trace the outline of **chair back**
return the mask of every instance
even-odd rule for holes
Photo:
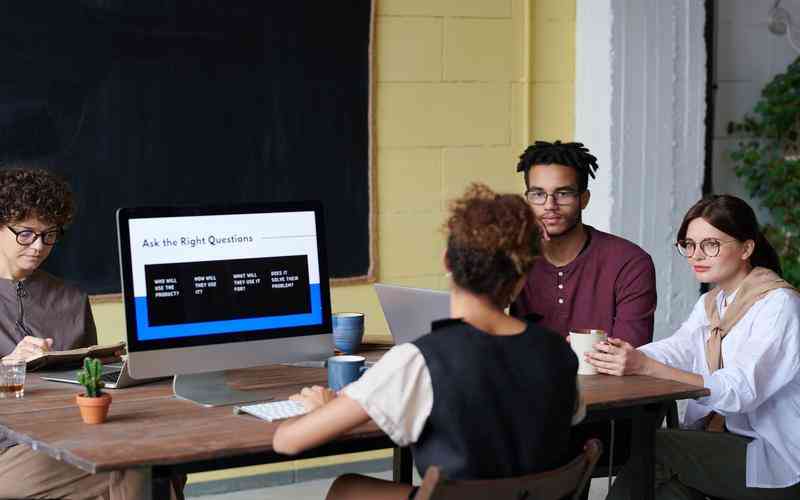
[[[557,469],[518,477],[486,480],[447,480],[437,466],[430,466],[425,473],[422,484],[415,496],[414,500],[547,500],[563,500],[567,499],[578,500],[588,485],[594,467],[602,453],[602,443],[596,439],[591,439],[584,445],[584,451],[569,463]]]

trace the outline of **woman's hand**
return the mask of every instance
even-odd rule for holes
[[[590,352],[586,353],[586,358],[588,362],[596,368],[598,372],[617,376],[628,375],[642,375],[647,374],[648,364],[649,358],[635,348],[630,344],[620,339],[612,338],[608,338],[607,342],[601,342],[595,345],[596,352]]]
[[[32,359],[40,356],[46,352],[49,351],[53,344],[53,338],[41,338],[30,336],[26,336],[19,342],[13,351],[4,358],[15,359],[21,359],[27,362]]]
[[[300,393],[290,396],[288,400],[296,401],[302,403],[306,410],[309,413],[333,400],[337,396],[335,392],[330,389],[319,386],[314,386],[312,387],[307,387],[302,389]]]
[[[535,221],[539,229],[540,236],[542,240],[547,241],[551,240],[550,239],[549,233],[548,233],[545,225],[539,218],[535,218]]]

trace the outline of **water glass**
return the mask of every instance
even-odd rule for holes
[[[17,359],[9,358],[0,360],[0,398],[22,398],[24,395],[24,387],[26,372],[26,362],[21,359]]]

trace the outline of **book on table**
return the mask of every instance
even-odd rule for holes
[[[82,365],[84,358],[90,357],[99,359],[105,363],[114,361],[118,361],[121,356],[126,353],[126,346],[125,342],[121,341],[114,344],[102,345],[95,345],[82,348],[60,351],[48,351],[37,357],[28,360],[26,367],[28,371],[58,369],[65,369]]]

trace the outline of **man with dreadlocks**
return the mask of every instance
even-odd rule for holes
[[[570,329],[603,329],[610,336],[622,339],[637,347],[652,341],[656,296],[655,271],[651,257],[636,245],[624,239],[600,231],[582,223],[582,211],[589,203],[588,177],[594,178],[598,161],[583,144],[538,141],[521,155],[516,171],[524,173],[527,199],[547,236],[541,247],[542,256],[529,273],[526,285],[514,304],[514,313],[521,316],[536,314],[540,324],[566,337]]]
[[[526,185],[526,197],[546,234],[541,246],[541,258],[537,259],[529,273],[524,288],[512,306],[512,314],[536,318],[539,324],[566,337],[571,329],[602,329],[610,336],[624,340],[637,347],[652,341],[656,300],[655,270],[651,257],[634,243],[583,224],[581,214],[589,202],[588,177],[596,178],[597,160],[583,144],[536,141],[521,155],[516,171],[523,172]],[[574,446],[581,446],[588,437],[599,437],[610,451],[609,424],[597,423],[575,427],[571,441]],[[622,463],[627,459],[631,430],[630,421],[617,422],[614,456]],[[600,461],[607,462],[608,453]]]

